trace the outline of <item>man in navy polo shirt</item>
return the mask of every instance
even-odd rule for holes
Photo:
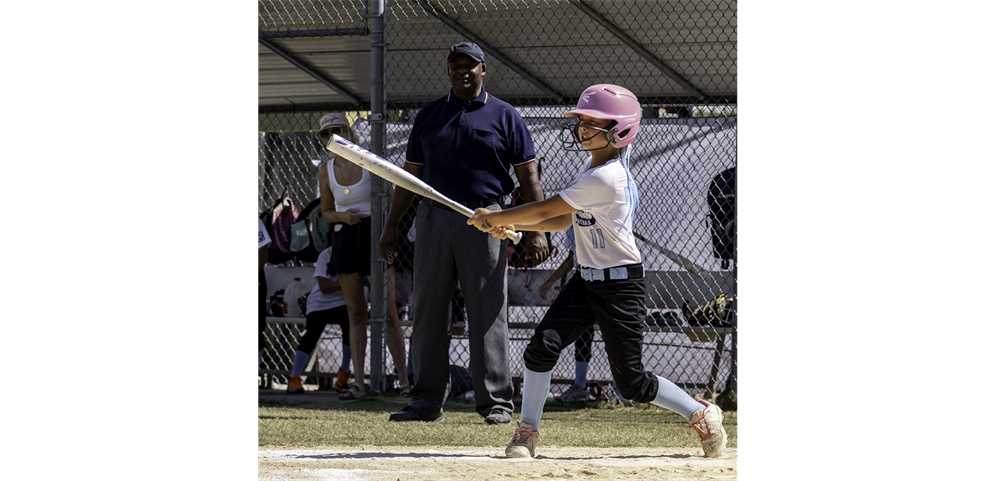
[[[466,305],[473,383],[477,411],[488,424],[509,424],[511,419],[513,390],[508,360],[509,339],[506,313],[507,291],[507,242],[468,226],[463,215],[426,198],[417,210],[414,267],[412,354],[415,379],[408,406],[390,416],[390,421],[444,421],[443,406],[449,391],[449,340],[447,328],[451,296],[458,279]],[[452,89],[448,95],[425,106],[417,115],[409,138],[405,169],[448,197],[471,208],[502,209],[504,197],[516,188],[510,172],[514,171],[526,203],[544,199],[537,172],[532,138],[521,116],[511,105],[488,94],[482,86],[486,68],[483,51],[474,43],[461,43],[451,46],[447,60],[448,74]],[[381,255],[391,263],[397,251],[397,225],[415,195],[400,187],[395,191],[380,241]],[[550,255],[544,233],[530,232],[522,239],[528,255],[536,266]]]

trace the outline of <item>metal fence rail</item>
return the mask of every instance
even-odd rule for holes
[[[360,138],[359,144],[402,166],[408,134],[418,109],[450,91],[445,72],[445,53],[450,45],[463,41],[477,42],[487,54],[486,89],[518,108],[530,130],[542,168],[541,182],[547,198],[569,184],[586,154],[563,151],[556,137],[564,112],[573,108],[581,91],[594,83],[617,83],[638,94],[644,107],[640,133],[632,152],[631,169],[639,185],[640,201],[634,225],[647,273],[648,322],[644,338],[645,368],[674,381],[693,394],[708,395],[734,388],[736,365],[736,263],[723,252],[734,254],[735,224],[717,220],[709,207],[709,187],[718,175],[736,167],[737,129],[735,50],[727,46],[736,36],[735,2],[646,1],[386,1],[384,15],[385,55],[381,96],[360,94],[327,75],[325,88],[346,90],[354,99],[282,109],[259,108],[259,204],[260,212],[288,192],[299,209],[317,197],[317,165],[329,158],[315,137],[319,117],[333,109],[346,114]],[[313,73],[322,76],[319,40],[328,52],[345,43],[366,42],[366,56],[376,46],[370,33],[371,2],[358,0],[341,2],[261,1],[259,12],[260,39],[277,38],[298,52],[309,51]],[[552,233],[553,255],[535,269],[509,269],[509,321],[512,325],[511,373],[520,378],[524,369],[521,355],[534,323],[541,319],[550,301],[537,296],[539,286],[566,258],[564,233]],[[301,325],[274,321],[267,332],[272,348],[264,354],[263,369],[277,383],[285,383]],[[322,353],[309,371],[335,374],[341,353],[337,327],[329,327],[318,349]],[[610,382],[612,376],[597,332],[588,378]],[[573,346],[565,349],[554,371],[554,392],[574,378]],[[370,380],[379,381],[396,370],[381,346],[368,363]],[[458,329],[459,309],[455,311],[457,326],[451,345],[451,362],[465,366],[469,363],[468,343]],[[707,316],[695,308],[721,300],[723,316]],[[301,69],[300,77],[314,83],[316,77]],[[732,234],[733,245],[727,247],[722,233]],[[383,312],[383,306],[374,300],[373,312]],[[700,66],[689,73],[687,66],[693,61]],[[406,320],[417,319],[417,313],[409,312]],[[382,329],[382,324],[371,322],[371,329]],[[350,75],[371,76],[367,70]],[[270,293],[284,286],[270,285]]]

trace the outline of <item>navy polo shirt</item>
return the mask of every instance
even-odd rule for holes
[[[516,183],[511,173],[512,168],[534,161],[535,151],[532,138],[520,114],[509,104],[490,95],[482,89],[481,95],[469,102],[459,99],[451,90],[449,95],[427,105],[416,116],[407,147],[407,162],[422,166],[421,179],[451,199],[461,202],[476,201],[504,196],[512,192]]]

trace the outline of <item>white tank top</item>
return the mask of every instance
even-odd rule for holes
[[[335,200],[335,207],[337,212],[344,212],[350,209],[355,208],[359,209],[358,215],[369,215],[372,213],[371,202],[371,195],[372,179],[366,169],[362,169],[362,175],[360,180],[356,184],[348,186],[343,186],[338,183],[334,173],[334,160],[329,160],[326,164],[330,187]]]

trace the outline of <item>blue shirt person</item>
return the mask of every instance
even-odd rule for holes
[[[443,421],[443,406],[449,391],[449,339],[447,330],[450,298],[458,281],[465,300],[476,411],[490,424],[509,424],[513,410],[513,391],[508,361],[507,296],[507,242],[468,226],[463,215],[426,198],[417,211],[412,308],[415,321],[412,333],[412,354],[415,376],[409,404],[389,418],[393,421]],[[486,67],[483,51],[474,43],[460,43],[451,47],[446,63],[452,91],[420,110],[409,137],[405,169],[448,197],[471,208],[502,209],[504,197],[512,192],[516,177],[526,203],[544,199],[537,172],[533,142],[521,116],[512,106],[488,93],[483,86]],[[400,187],[395,191],[380,240],[381,255],[391,263],[397,251],[397,224],[415,196]],[[531,233],[522,240],[535,266],[547,258],[550,251],[544,233]]]

